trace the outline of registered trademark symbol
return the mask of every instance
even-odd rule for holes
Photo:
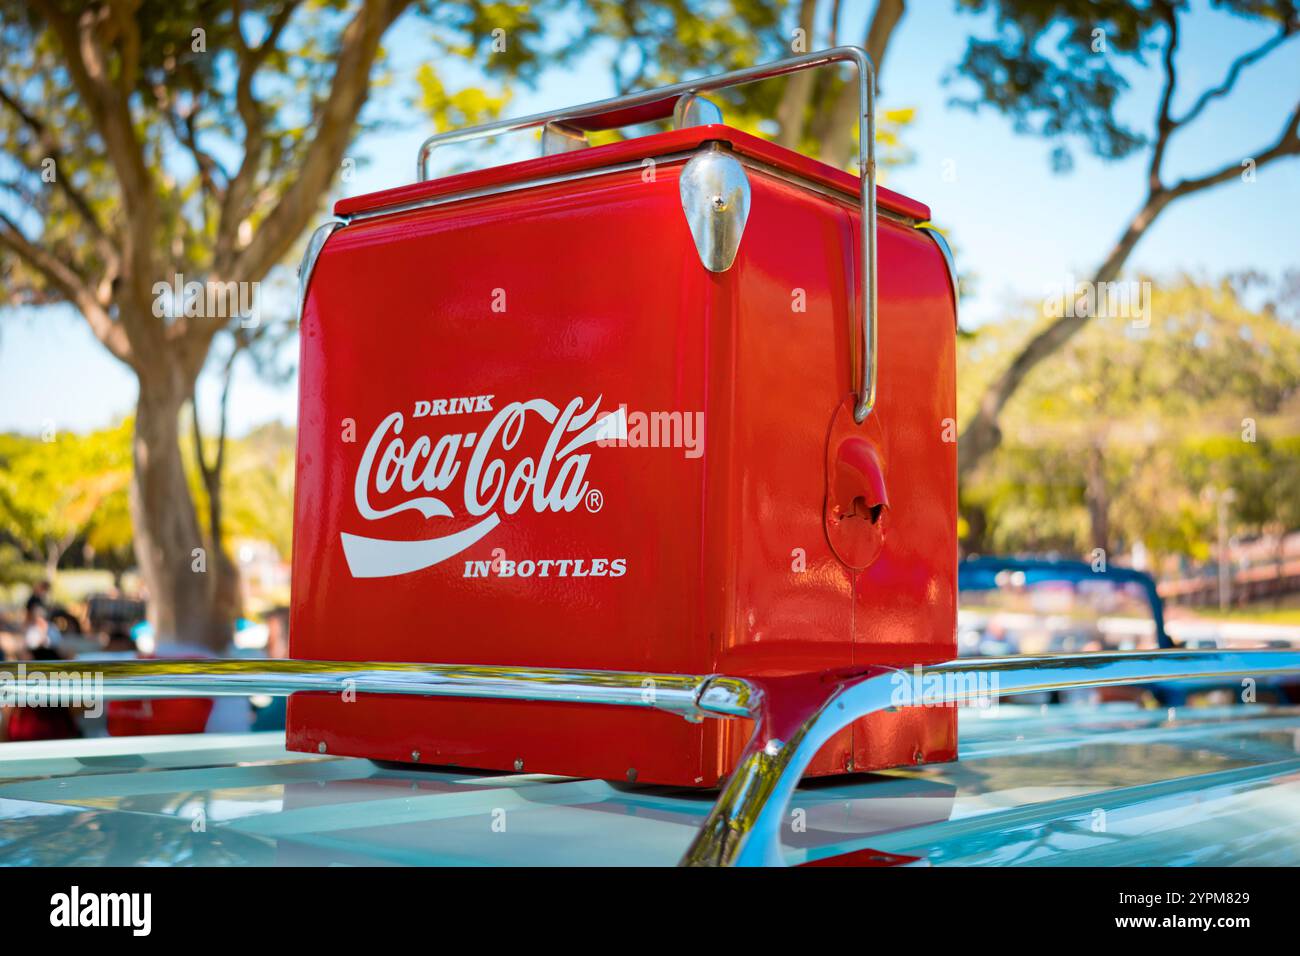
[[[588,511],[592,513],[599,512],[603,506],[603,494],[598,490],[593,489],[587,493],[585,503]]]

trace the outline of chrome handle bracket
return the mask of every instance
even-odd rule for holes
[[[614,113],[633,118],[629,122],[674,115],[678,122],[715,122],[721,117],[711,112],[701,94],[837,63],[851,63],[856,67],[858,88],[858,160],[861,231],[860,267],[865,283],[858,325],[850,335],[861,340],[849,352],[857,357],[851,374],[855,395],[855,421],[863,423],[873,409],[877,399],[878,336],[876,165],[874,135],[874,67],[864,49],[854,46],[839,46],[729,72],[519,118],[507,118],[478,126],[431,135],[421,144],[417,157],[417,181],[429,180],[428,161],[436,148],[502,134],[556,125],[580,127],[581,121]]]

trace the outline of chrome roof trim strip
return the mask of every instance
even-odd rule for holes
[[[106,700],[206,696],[287,696],[295,692],[362,693],[600,704],[662,710],[691,719],[750,716],[757,703],[757,692],[746,680],[717,675],[695,675],[448,664],[284,660],[188,660],[154,659],[119,661],[0,662],[0,699],[48,692],[53,679]]]
[[[810,716],[799,719],[775,711],[771,692],[760,695],[761,708],[754,733],[724,789],[680,863],[692,866],[731,866],[784,865],[780,845],[785,811],[801,778],[815,755],[835,734],[859,718],[903,706],[941,706],[971,704],[996,696],[1188,680],[1231,680],[1300,674],[1300,650],[1191,651],[1158,650],[1147,652],[1062,655],[1010,658],[963,659],[909,670],[877,669],[827,685],[826,697]]]
[[[834,681],[817,674],[792,678],[825,690],[811,708],[772,692],[785,679],[744,679],[719,675],[692,675],[475,665],[277,660],[177,660],[0,662],[0,691],[9,705],[23,693],[48,695],[76,677],[97,681],[93,691],[104,699],[268,694],[281,696],[300,691],[542,701],[627,706],[671,712],[688,719],[746,717],[755,720],[755,731],[718,799],[681,862],[685,865],[782,865],[781,828],[789,800],[815,754],[841,729],[863,716],[900,707],[964,705],[1006,695],[1187,680],[1218,681],[1300,675],[1300,650],[1179,650],[1009,658],[964,659],[908,670],[878,667]]]

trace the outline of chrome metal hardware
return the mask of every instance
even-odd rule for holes
[[[317,260],[326,242],[333,232],[345,224],[339,220],[331,220],[318,227],[309,238],[303,258],[298,269],[298,282],[296,312],[297,324],[301,324],[309,285]]]
[[[941,232],[930,223],[919,223],[915,228],[929,236],[936,244],[944,258],[949,276],[952,290],[955,316],[957,315],[959,307],[959,281],[956,269],[954,256],[946,239]]]
[[[581,150],[589,147],[585,133],[581,130],[556,122],[551,122],[543,125],[542,136],[542,155],[552,155]]]
[[[732,266],[747,222],[750,206],[750,185],[742,164],[733,156],[717,148],[711,148],[700,152],[687,163],[678,179],[682,207],[702,264],[711,272],[725,272]]]
[[[295,692],[364,693],[599,704],[661,710],[690,718],[750,715],[754,689],[743,679],[714,675],[691,675],[470,665],[282,660],[181,660],[153,659],[124,661],[0,662],[0,691],[12,694],[49,692],[53,675],[76,676],[80,681],[69,685],[107,699],[249,695],[287,696]]]
[[[858,146],[859,196],[861,211],[861,271],[865,284],[858,330],[851,329],[851,353],[856,357],[852,380],[856,391],[855,420],[862,423],[875,405],[877,386],[877,323],[878,308],[876,234],[876,173],[874,131],[874,68],[867,54],[859,47],[841,46],[725,73],[520,118],[500,120],[475,127],[441,133],[426,138],[417,154],[417,181],[428,180],[428,161],[436,148],[501,134],[543,127],[553,123],[586,130],[606,129],[669,116],[677,107],[681,96],[693,96],[835,63],[853,63],[857,69],[859,142]],[[689,104],[682,112],[689,114]]]
[[[1230,680],[1300,674],[1300,650],[1194,651],[1160,651],[1009,658],[963,659],[907,671],[881,668],[828,685],[822,701],[811,714],[782,711],[777,693],[764,681],[752,681],[758,686],[756,728],[727,784],[681,862],[684,866],[783,865],[780,847],[781,828],[791,796],[814,756],[836,733],[859,718],[894,707],[974,703],[993,696],[1188,680]]]
[[[694,94],[685,94],[678,97],[674,105],[673,114],[673,125],[677,130],[701,125],[720,124],[724,121],[721,108],[714,102]]]
[[[790,798],[816,753],[841,729],[863,716],[900,706],[968,705],[992,696],[1189,680],[1216,681],[1300,675],[1300,650],[1183,651],[1179,650],[1009,658],[965,659],[909,670],[878,667],[835,681],[818,674],[769,679],[744,679],[718,675],[688,675],[492,666],[278,660],[157,660],[0,663],[0,690],[10,702],[19,694],[92,693],[110,699],[268,694],[282,696],[301,691],[344,692],[598,704],[664,710],[689,719],[746,717],[755,720],[755,732],[681,864],[685,865],[781,865],[780,834]],[[92,688],[68,682],[74,675],[95,680]]]

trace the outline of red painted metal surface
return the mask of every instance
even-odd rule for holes
[[[174,698],[168,699],[109,701],[106,708],[106,724],[110,736],[135,736],[165,734],[195,734],[204,732],[214,705],[213,700],[198,698]]]
[[[867,848],[847,853],[798,864],[799,867],[814,868],[875,868],[912,865],[921,862],[921,857],[887,853]]]
[[[879,402],[865,426],[852,423],[851,333],[858,313],[856,178],[724,126],[673,132],[342,201],[340,214],[630,161],[633,169],[352,222],[328,239],[313,276],[303,317],[291,650],[299,658],[426,661],[762,676],[941,661],[954,657],[956,465],[950,422],[954,414],[954,306],[945,262],[932,240],[903,223],[880,218]],[[292,748],[429,763],[713,787],[729,770],[752,729],[748,720],[691,722],[652,711],[514,702],[293,697],[287,732]],[[649,176],[636,160],[694,150],[708,141],[843,192],[843,202],[753,168],[751,212],[733,267],[715,275],[702,267],[683,213],[678,185],[682,160],[661,160]],[[818,775],[953,758],[957,744],[952,711],[909,709],[860,721],[825,748],[812,769]],[[882,194],[881,209],[925,219],[924,205]],[[611,434],[621,408],[629,442],[593,441]]]

